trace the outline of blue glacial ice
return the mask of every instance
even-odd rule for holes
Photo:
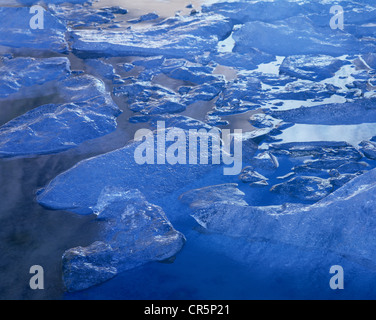
[[[303,55],[301,56],[294,56],[286,57],[281,66],[280,67],[280,73],[306,80],[317,81],[321,81],[328,78],[332,78],[339,69],[350,62],[339,59],[333,58],[329,56],[316,55]]]
[[[247,202],[243,199],[245,194],[237,188],[237,184],[224,184],[220,185],[206,187],[199,189],[191,190],[185,193],[178,198],[183,203],[190,206],[192,208],[200,208],[209,205],[214,202],[224,204],[243,206],[247,206]]]
[[[175,230],[160,207],[147,202],[142,194],[137,190],[127,190],[119,188],[105,187],[99,197],[94,211],[103,226],[98,237],[102,240],[85,247],[79,247],[70,249],[65,252],[63,258],[63,280],[67,291],[71,292],[83,290],[106,281],[120,273],[153,261],[164,261],[172,258],[181,250],[185,242],[185,237],[179,232]]]
[[[147,68],[157,68],[162,66],[166,60],[164,56],[153,56],[148,58],[136,60],[131,63],[136,66],[141,66]]]
[[[302,107],[289,110],[279,111],[272,111],[270,113],[273,117],[281,119],[286,122],[305,124],[339,125],[346,125],[366,123],[372,123],[376,122],[375,103],[375,98],[371,99],[360,99],[343,103],[323,104],[307,108],[308,107]]]
[[[370,68],[375,69],[376,69],[376,54],[374,53],[369,53],[363,56],[363,58],[364,60]]]
[[[286,182],[273,186],[271,190],[273,192],[280,194],[290,195],[299,199],[303,200],[314,201],[318,201],[324,198],[329,195],[333,188],[332,184],[328,180],[317,177],[312,177],[298,176]]]
[[[30,49],[38,51],[46,51],[62,53],[68,52],[68,45],[65,38],[67,30],[66,25],[48,11],[44,11],[44,29],[31,30],[30,25],[29,26],[30,20],[33,16],[30,12],[30,8],[26,7],[0,7],[0,18],[2,22],[0,28],[0,45],[18,49]]]
[[[338,178],[343,175],[349,177],[349,174],[360,174],[373,168],[374,164],[372,166],[366,162],[362,153],[350,144],[343,142],[318,142],[271,144],[269,151],[279,158],[288,157],[292,163],[291,172],[296,175],[305,179],[308,187],[309,183],[326,186],[326,182],[320,180],[310,180],[306,177],[321,178],[328,179],[334,176]],[[297,180],[300,184],[302,181],[295,178],[279,187],[292,185],[297,185]],[[299,192],[291,192],[292,197],[294,194],[299,197]],[[309,189],[314,191],[315,187]],[[328,195],[324,193],[323,196]]]
[[[41,59],[29,58],[20,58],[8,59],[3,60],[0,66],[0,98],[6,98],[24,88],[36,86],[52,81],[57,80],[55,81],[63,80],[69,76],[71,72],[70,69],[70,61],[65,57]]]
[[[60,82],[59,94],[65,102],[61,104],[50,104],[39,106],[9,122],[0,127],[0,157],[8,157],[23,156],[54,153],[59,152],[75,147],[84,141],[100,137],[113,132],[117,127],[116,117],[120,115],[121,111],[113,101],[111,97],[105,90],[103,82],[91,76],[82,76],[69,78]],[[51,135],[52,130],[55,134]]]
[[[195,16],[185,17],[181,16],[168,19],[148,29],[142,31],[129,29],[125,34],[124,31],[96,30],[77,30],[72,33],[73,41],[72,49],[78,55],[84,57],[113,56],[153,56],[164,55],[168,57],[181,58],[192,60],[208,51],[213,51],[218,41],[226,38],[232,32],[232,24],[222,16],[216,15],[207,15],[203,20],[201,16]]]
[[[123,97],[127,99],[129,109],[136,112],[146,115],[156,114],[179,113],[186,109],[186,105],[179,95],[174,91],[152,83],[150,82],[140,82],[142,83],[137,83],[121,86],[114,88],[114,92],[115,96]]]
[[[158,139],[174,133],[173,129],[160,129],[152,133],[155,165],[145,163],[144,165],[137,164],[134,153],[142,147],[143,142],[136,141],[132,142],[123,148],[100,156],[80,162],[76,166],[57,177],[47,186],[39,192],[38,202],[45,207],[57,210],[67,210],[82,214],[92,214],[94,206],[103,190],[103,186],[122,188],[126,190],[137,189],[145,195],[147,201],[154,202],[161,199],[171,193],[182,188],[221,166],[212,163],[211,159],[215,154],[210,143],[208,150],[202,149],[202,154],[207,154],[209,165],[179,164],[173,165],[165,161],[165,165],[157,164],[157,159],[168,155],[168,150],[175,144],[169,141],[164,151],[158,148]],[[187,156],[189,153],[189,136],[187,132],[185,147]],[[201,148],[199,146],[196,154],[200,155]],[[68,186],[74,186],[75,192]]]
[[[68,249],[63,256],[63,278],[67,292],[80,291],[110,280],[124,271],[139,270],[150,262],[171,262],[184,246],[185,238],[227,254],[251,272],[259,260],[275,271],[288,266],[301,270],[324,268],[330,259],[349,259],[372,269],[375,265],[373,204],[376,158],[375,131],[376,55],[374,18],[376,8],[373,0],[357,1],[248,1],[212,2],[186,16],[179,14],[166,20],[160,12],[142,15],[117,6],[104,7],[91,1],[75,0],[53,0],[46,5],[45,30],[30,30],[28,23],[31,16],[27,7],[1,8],[0,47],[11,49],[9,55],[2,58],[0,68],[0,104],[17,103],[19,98],[31,97],[34,89],[44,97],[53,91],[58,102],[30,105],[27,112],[0,126],[0,158],[50,154],[76,147],[86,141],[114,133],[110,140],[140,127],[156,130],[160,122],[166,123],[166,131],[153,131],[153,137],[168,134],[173,126],[184,130],[245,127],[242,173],[233,177],[222,176],[223,165],[138,165],[134,155],[142,142],[124,140],[114,151],[81,161],[38,191],[37,200],[43,209],[64,210],[83,215],[97,215],[93,221],[101,226],[94,243]],[[333,4],[342,4],[346,13],[344,30],[330,30],[330,9]],[[183,249],[182,254],[195,255],[191,247]],[[154,157],[161,156],[153,139]],[[35,1],[21,0],[24,5],[33,5]],[[127,112],[117,120],[121,112],[117,104]],[[202,264],[210,259],[202,253]],[[187,222],[187,212],[195,218]]]
[[[177,68],[167,68],[161,71],[165,73],[165,74],[174,79],[187,81],[191,82],[195,84],[202,85],[206,83],[218,81],[219,76],[211,75],[210,73],[212,70],[202,67],[179,67]]]
[[[244,77],[240,77],[232,81],[227,82],[226,86],[222,91],[215,103],[215,108],[209,112],[209,115],[218,116],[231,115],[235,114],[244,113],[248,111],[253,110],[259,109],[260,106],[258,105],[259,99],[259,93],[262,87],[261,81],[259,79],[251,77],[250,78]]]
[[[368,158],[372,160],[376,160],[376,143],[375,143],[371,141],[362,141],[360,145],[360,151]]]
[[[92,72],[93,73],[105,79],[115,81],[120,79],[120,77],[115,71],[114,67],[110,64],[105,61],[104,61],[97,59],[87,59],[86,61],[85,59],[85,64],[91,68]]]
[[[264,171],[268,172],[277,170],[279,167],[279,162],[277,158],[270,152],[266,151],[264,152],[259,154],[253,157],[250,162],[251,166],[257,170],[261,171],[259,172],[264,172]]]
[[[271,22],[286,19],[298,15],[302,13],[302,6],[299,4],[292,1],[277,1],[273,2],[267,1],[252,2],[241,1],[237,2],[220,2],[209,5],[203,5],[203,12],[208,13],[214,12],[232,20],[236,24],[244,24],[247,22],[254,21]]]
[[[242,24],[241,28],[234,31],[233,37],[235,41],[235,52],[246,54],[251,50],[256,49],[269,53],[281,56],[303,54],[327,54],[335,56],[352,53],[359,53],[359,51],[374,52],[374,44],[367,37],[374,35],[374,28],[366,27],[367,23],[372,23],[376,8],[370,2],[366,5],[350,1],[319,1],[315,2],[309,1],[296,2],[283,0],[270,2],[262,1],[248,3],[242,2],[222,2],[203,7],[205,12],[220,14],[230,19],[235,24]],[[335,32],[329,28],[329,22],[333,16],[330,11],[331,6],[340,4],[344,9],[347,16],[345,21],[348,32]]]
[[[115,14],[121,14],[119,15],[127,14],[127,10],[120,7],[109,7],[97,9],[90,6],[86,3],[82,4],[76,3],[67,3],[64,5],[49,4],[48,8],[52,13],[55,16],[61,20],[66,22],[68,26],[76,28],[81,27],[99,27],[102,25],[106,25],[106,27],[113,27],[116,16]]]
[[[159,15],[155,13],[150,13],[141,16],[137,19],[128,20],[129,23],[133,23],[135,24],[147,21],[155,20],[159,18]]]
[[[182,196],[183,200],[188,198],[193,212],[193,216],[199,224],[210,231],[237,237],[244,237],[250,240],[265,239],[263,240],[289,244],[304,248],[319,248],[335,252],[371,267],[375,267],[375,251],[373,230],[375,221],[371,213],[374,207],[375,177],[376,171],[374,170],[354,179],[324,199],[312,205],[288,204],[277,206],[270,206],[258,207],[247,205],[240,201],[236,203],[227,203],[217,199],[210,200],[210,193],[194,192],[201,195],[200,200],[196,197],[191,197],[192,192]],[[233,193],[239,193],[235,189]]]
[[[293,158],[300,157],[305,157],[309,156],[317,158],[327,159],[340,158],[348,160],[359,160],[362,158],[362,154],[353,146],[346,142],[336,141],[316,141],[312,142],[297,142],[272,144],[269,149],[276,155],[286,155]]]
[[[267,181],[268,179],[256,171],[255,171],[253,167],[249,166],[251,167],[248,167],[244,168],[240,176],[239,177],[240,180],[245,183],[252,183],[264,181]]]
[[[276,59],[274,55],[268,54],[260,51],[256,49],[250,49],[246,54],[241,54],[234,52],[227,52],[223,53],[219,52],[212,53],[210,57],[211,59],[220,65],[225,66],[231,67],[242,70],[246,69],[247,70],[253,70],[257,69],[259,64],[266,63],[270,63]]]
[[[329,26],[325,27],[318,27],[307,17],[299,16],[295,16],[287,19],[272,23],[267,23],[259,21],[249,22],[243,25],[243,27],[233,33],[233,37],[236,43],[234,51],[240,53],[247,53],[251,48],[256,48],[267,53],[282,56],[312,54],[324,54],[334,56],[340,56],[350,54],[374,52],[375,46],[372,41],[362,41],[348,33],[343,33],[337,30],[337,32],[330,32]]]
[[[213,127],[206,123],[202,121],[189,117],[181,115],[171,114],[164,114],[162,115],[137,115],[129,119],[130,122],[135,123],[148,123],[152,128],[156,129],[159,122],[164,122],[167,127],[171,127],[180,128],[185,130],[196,129],[196,130],[205,129],[209,132]]]

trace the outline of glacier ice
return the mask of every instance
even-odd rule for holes
[[[258,101],[259,103],[258,94],[260,89],[262,85],[260,80],[256,78],[250,77],[240,77],[236,79],[227,83],[224,89],[219,96],[215,103],[215,108],[207,114],[213,116],[217,116],[232,115],[242,113],[259,108]]]
[[[0,96],[2,105],[22,105],[23,114],[0,127],[0,157],[26,156],[59,152],[115,131],[120,110],[114,102],[129,109],[119,121],[124,121],[113,136],[117,150],[82,161],[69,170],[59,175],[37,193],[37,201],[47,209],[64,210],[84,215],[97,214],[95,221],[101,229],[92,245],[66,250],[63,259],[64,282],[68,291],[82,290],[107,281],[123,271],[132,269],[148,262],[170,260],[181,250],[186,238],[171,225],[167,217],[198,244],[203,239],[222,254],[226,251],[250,270],[260,261],[272,268],[261,275],[269,275],[275,270],[294,271],[324,269],[330,259],[353,259],[367,265],[374,263],[373,235],[373,203],[376,148],[374,135],[376,82],[375,69],[375,4],[373,0],[345,1],[324,0],[316,1],[248,1],[212,2],[204,5],[201,12],[194,10],[187,17],[177,13],[175,17],[165,19],[164,15],[131,12],[121,7],[105,6],[82,0],[43,0],[46,30],[29,30],[29,7],[1,8],[0,45],[5,54],[0,60]],[[117,140],[122,134],[141,127],[157,130],[159,122],[185,130],[245,126],[242,173],[232,178],[223,177],[221,165],[137,165],[133,154],[141,142]],[[345,30],[330,30],[330,7],[338,3],[345,8]],[[192,221],[183,215],[190,210],[200,226],[192,229]],[[35,1],[19,0],[20,5],[34,5]],[[178,204],[177,197],[183,193],[179,200],[190,205],[190,209]],[[43,102],[27,100],[41,95]],[[159,152],[154,144],[154,157]],[[337,134],[348,129],[347,135]],[[195,236],[195,229],[203,232]],[[296,267],[298,259],[304,261]]]
[[[376,114],[374,110],[375,102],[374,97],[369,99],[360,99],[343,103],[324,104],[310,107],[302,107],[294,109],[281,111],[271,111],[269,114],[276,118],[281,119],[286,122],[310,124],[337,125],[344,125],[366,123],[372,123],[376,122]]]
[[[271,191],[279,194],[286,195],[297,198],[301,200],[312,201],[318,201],[329,195],[333,187],[329,181],[327,180],[316,177],[311,177],[299,176],[281,184],[276,185],[272,187]]]
[[[265,52],[279,56],[303,55],[312,54],[323,54],[333,56],[340,56],[350,54],[375,52],[375,45],[370,41],[361,41],[352,35],[347,33],[343,33],[336,30],[329,32],[327,27],[321,27],[317,26],[307,17],[299,16],[296,16],[272,23],[267,23],[259,21],[248,22],[239,29],[234,32],[233,37],[236,43],[234,51],[238,53],[247,53],[250,49],[255,48]]]
[[[343,60],[334,58],[329,56],[319,55],[318,56],[312,55],[305,55],[301,56],[290,56],[285,58],[280,68],[280,73],[306,80],[317,81],[321,81],[325,79],[333,77],[340,68],[346,64],[351,64],[347,61]]]
[[[257,113],[253,115],[252,115],[250,119],[251,124],[256,128],[260,129],[269,128],[274,128],[282,124],[282,121],[274,118],[264,113]]]
[[[243,54],[239,54],[235,52],[217,53],[212,53],[210,57],[212,60],[220,65],[225,66],[236,68],[240,70],[253,70],[257,69],[258,65],[264,63],[270,63],[276,59],[274,55],[268,54],[256,49],[250,49],[247,53]]]
[[[115,71],[114,67],[110,64],[104,61],[97,59],[88,59],[84,61],[86,62],[85,63],[93,69],[93,72],[101,76],[106,79],[111,80],[115,80],[120,78],[120,76],[115,73]]]
[[[158,56],[154,57],[151,57],[143,59],[139,59],[132,62],[133,65],[137,66],[141,66],[147,68],[157,68],[162,66],[165,61],[166,60],[164,56]]]
[[[253,183],[263,181],[267,181],[268,179],[259,173],[255,171],[253,167],[247,167],[245,168],[244,168],[240,176],[239,177],[240,180],[245,183]]]
[[[91,76],[86,75],[66,79],[60,83],[60,95],[66,103],[58,104],[50,104],[39,106],[23,115],[16,118],[0,127],[0,157],[8,157],[23,156],[54,153],[59,152],[75,147],[79,144],[87,140],[96,138],[108,134],[116,129],[116,117],[122,114],[120,110],[106,91],[103,82]],[[52,136],[51,132],[56,132]]]
[[[278,169],[280,165],[278,159],[271,152],[265,151],[253,157],[250,161],[251,166],[257,170],[260,170],[261,172],[268,171],[274,171]]]
[[[309,176],[327,179],[333,176],[338,176],[343,175],[341,179],[350,174],[360,174],[375,167],[364,161],[364,155],[357,149],[353,146],[345,142],[334,142],[316,141],[318,142],[292,143],[275,143],[270,146],[269,151],[279,157],[288,157],[292,164],[292,173],[301,176]]]
[[[0,45],[18,49],[31,49],[39,51],[48,51],[60,53],[64,53],[68,52],[68,46],[65,37],[67,30],[66,25],[48,11],[45,11],[44,16],[44,29],[30,30],[29,22],[32,16],[28,7],[0,7],[0,18],[2,22],[0,28]]]
[[[368,66],[374,69],[376,69],[376,54],[374,53],[369,53],[363,56],[364,61],[368,64]]]
[[[208,150],[202,150],[202,154],[207,154],[209,161],[209,165],[172,165],[168,163],[164,165],[137,164],[135,158],[135,151],[142,142],[131,142],[123,148],[103,155],[80,162],[76,166],[55,178],[44,189],[40,190],[37,199],[40,204],[47,208],[72,211],[81,214],[91,214],[104,185],[122,188],[126,190],[137,189],[144,194],[147,200],[154,203],[171,193],[176,191],[199,179],[199,178],[221,166],[210,164],[214,152],[210,143]],[[156,139],[154,139],[154,151],[155,157],[165,155],[172,143],[167,141],[165,153],[159,150]],[[159,134],[167,134],[171,129],[153,132],[155,138]],[[189,142],[187,133],[186,150],[189,155]],[[197,148],[198,156],[201,149]]]
[[[173,113],[178,113],[183,111],[186,109],[186,105],[178,94],[171,90],[150,82],[140,82],[138,83],[130,84],[117,87],[114,88],[114,95],[127,98],[128,106],[130,110],[146,115]]]
[[[212,12],[219,14],[231,19],[236,24],[243,24],[252,21],[258,21],[269,22],[281,20],[300,14],[302,10],[301,6],[297,3],[290,1],[280,1],[274,1],[242,2],[244,1],[236,2],[220,2],[209,5],[203,5],[203,12],[207,13]]]
[[[182,203],[189,205],[192,209],[204,207],[209,206],[214,202],[224,204],[233,204],[239,206],[247,206],[247,202],[245,202],[243,198],[245,194],[237,188],[239,186],[236,184],[224,184],[220,185],[205,187],[200,189],[192,190],[188,191],[180,196],[179,198]]]
[[[320,160],[308,161],[301,165],[294,167],[293,170],[295,173],[311,175],[326,176],[329,170],[337,170],[340,174],[347,173],[355,173],[364,171],[369,169],[371,167],[367,163],[363,162],[350,161],[344,158],[340,158],[336,159],[328,159]]]
[[[102,283],[114,277],[118,274],[118,270],[110,264],[115,256],[114,251],[111,246],[102,242],[98,241],[87,247],[77,247],[66,251],[63,256],[63,280],[65,288],[68,292],[80,291]]]
[[[333,190],[336,190],[340,188],[358,176],[364,173],[362,172],[354,174],[339,174],[339,172],[338,171],[338,175],[335,176],[329,179],[329,180],[333,187]]]
[[[212,71],[213,70],[208,69],[188,67],[178,67],[174,69],[169,68],[166,70],[162,70],[163,72],[171,78],[181,80],[192,82],[192,83],[201,85],[212,82],[218,81],[219,76],[216,76],[208,73]],[[202,72],[202,71],[206,71],[207,72]]]
[[[56,81],[63,80],[69,76],[71,72],[70,69],[70,61],[64,57],[48,58],[42,59],[18,57],[13,59],[4,59],[0,65],[0,98],[6,98],[24,88],[39,85],[56,80]]]
[[[158,122],[164,122],[166,127],[180,128],[185,130],[196,129],[198,130],[203,129],[210,131],[213,127],[206,123],[187,116],[172,114],[164,114],[162,115],[137,115],[130,118],[129,121],[133,123],[147,123],[153,128],[157,128]]]
[[[183,94],[182,98],[188,106],[189,105],[194,103],[198,101],[210,101],[214,99],[218,96],[219,96],[222,91],[224,87],[224,82],[220,81],[215,81],[217,82],[213,82],[207,83],[190,88],[188,92],[184,95]]]
[[[155,13],[150,13],[141,16],[137,19],[128,20],[129,23],[133,23],[135,24],[147,21],[155,20],[159,18],[159,15]]]
[[[101,240],[94,243],[87,247],[78,247],[67,250],[63,256],[63,279],[67,291],[72,292],[86,289],[92,286],[97,285],[112,278],[118,274],[149,262],[168,260],[177,254],[184,246],[185,238],[181,233],[175,230],[160,207],[147,202],[142,194],[137,190],[125,190],[121,188],[104,187],[93,210],[103,225],[98,236]]]
[[[227,37],[232,32],[232,24],[222,16],[216,15],[207,15],[203,20],[201,16],[194,16],[186,17],[180,16],[168,19],[155,26],[141,31],[129,29],[125,34],[124,31],[96,30],[76,30],[72,32],[73,41],[72,50],[78,55],[82,57],[89,58],[101,56],[154,56],[163,55],[167,57],[179,58],[183,58],[194,61],[196,57],[202,55],[207,51],[213,51],[218,41]]]
[[[64,5],[49,4],[48,8],[52,13],[55,16],[66,23],[70,27],[84,27],[97,26],[103,24],[109,24],[115,19],[115,15],[110,11],[105,9],[99,10],[93,8],[86,5],[76,4],[70,4],[68,3]]]
[[[362,154],[354,147],[347,142],[335,141],[315,141],[313,142],[303,142],[281,143],[272,144],[270,149],[273,153],[277,155],[287,155],[291,157],[304,157],[311,156],[319,158],[327,158],[338,157],[350,159],[359,160],[362,158]]]
[[[320,248],[324,250],[338,253],[374,269],[375,264],[375,242],[373,230],[375,226],[375,221],[373,213],[374,207],[375,179],[376,171],[372,170],[352,180],[336,191],[322,200],[312,205],[292,204],[286,204],[277,206],[257,207],[242,204],[224,203],[216,199],[192,207],[194,217],[199,224],[210,231],[236,237],[244,237],[249,240],[261,240],[289,244],[302,248]],[[188,203],[197,203],[197,197]]]
[[[363,141],[360,145],[361,148],[360,149],[363,154],[368,158],[372,160],[376,160],[376,145],[374,142],[370,141]]]

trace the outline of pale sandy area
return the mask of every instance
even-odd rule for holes
[[[148,13],[154,12],[163,17],[170,17],[176,14],[175,13],[180,11],[184,14],[189,12],[193,9],[186,8],[186,6],[191,4],[197,9],[201,9],[201,4],[205,2],[204,0],[144,0],[140,1],[128,0],[99,0],[94,6],[120,6],[128,10],[133,15],[140,15]]]

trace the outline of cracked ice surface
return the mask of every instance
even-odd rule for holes
[[[194,197],[190,201],[194,210],[193,217],[203,226],[209,230],[229,235],[251,239],[265,239],[287,243],[308,248],[316,247],[334,251],[356,259],[364,260],[375,266],[375,257],[374,234],[368,230],[372,230],[376,222],[373,214],[376,170],[374,170],[353,180],[326,198],[310,206],[287,204],[276,206],[255,207],[238,203],[228,203],[220,199],[211,199],[211,193],[200,192],[200,201]],[[366,220],[367,228],[363,228]],[[235,188],[232,192],[238,192]]]
[[[30,18],[28,8],[0,8],[4,23],[0,28],[0,45],[13,50],[1,60],[0,73],[1,104],[16,103],[20,97],[30,97],[36,87],[43,97],[53,90],[56,101],[45,104],[32,103],[26,111],[0,128],[0,157],[26,156],[56,153],[75,147],[88,140],[106,136],[98,142],[111,145],[119,137],[115,150],[80,162],[75,158],[69,162],[76,165],[61,174],[61,169],[48,173],[49,184],[38,192],[37,200],[44,208],[69,211],[83,215],[98,214],[93,220],[101,226],[94,243],[66,250],[63,257],[63,275],[67,291],[83,290],[107,281],[125,271],[136,269],[142,276],[148,262],[172,260],[183,247],[185,237],[199,244],[182,250],[183,260],[188,266],[177,265],[179,275],[197,263],[195,251],[213,243],[212,251],[225,252],[250,274],[257,268],[276,273],[285,267],[290,274],[297,269],[297,278],[305,276],[306,270],[324,269],[336,259],[356,261],[370,270],[374,269],[374,191],[376,148],[375,5],[373,0],[339,2],[346,11],[344,31],[330,29],[330,7],[338,1],[212,1],[188,15],[180,14],[166,19],[164,14],[154,9],[138,14],[113,4],[98,4],[77,0],[55,0],[47,3],[46,30],[29,31],[28,19],[14,19],[15,15]],[[157,166],[137,165],[133,154],[140,144],[122,136],[141,126],[155,130],[159,121],[164,121],[168,132],[174,127],[183,129],[244,128],[243,169],[238,177],[222,177],[222,166],[164,165]],[[210,272],[199,270],[181,292],[196,292]],[[201,252],[201,266],[209,265],[210,255]],[[285,287],[302,292],[293,281]],[[156,277],[175,270],[161,268]],[[40,180],[29,188],[35,190],[40,187]],[[196,219],[186,223],[188,212]],[[35,1],[21,0],[22,4],[32,5]],[[170,220],[185,234],[175,231]],[[359,267],[353,266],[353,273],[359,273]],[[232,282],[226,289],[235,290]]]
[[[93,207],[97,202],[104,185],[115,187],[120,187],[128,190],[136,188],[142,192],[148,201],[154,201],[159,200],[170,193],[180,189],[219,167],[221,165],[211,165],[211,158],[215,156],[210,143],[209,150],[202,149],[202,154],[207,154],[209,161],[209,165],[172,165],[168,163],[164,165],[148,165],[150,164],[138,165],[135,161],[135,150],[140,146],[141,142],[133,142],[123,148],[82,162],[78,164],[70,170],[59,176],[54,180],[44,189],[40,190],[38,197],[38,202],[44,206],[54,209],[65,209],[82,214],[89,214],[93,213]],[[163,154],[157,147],[157,138],[154,142],[155,145],[154,150],[155,158]],[[71,193],[71,189],[66,188],[73,185],[80,192]],[[188,155],[189,149],[188,133],[185,147]],[[173,129],[166,129],[166,131],[159,132],[159,134],[167,134]],[[156,139],[158,132],[157,130],[153,135]],[[95,175],[87,174],[95,171]],[[168,147],[165,151],[167,156]],[[153,180],[152,184],[147,182]],[[168,143],[169,146],[173,143]]]
[[[137,190],[128,190],[117,188],[105,187],[98,199],[98,203],[93,209],[105,226],[101,231],[101,241],[96,242],[87,247],[72,248],[65,252],[63,258],[63,275],[64,283],[68,291],[77,291],[86,289],[110,279],[119,273],[152,261],[163,261],[173,257],[181,250],[185,242],[184,236],[173,228],[161,208],[147,202],[142,194]]]
[[[78,55],[86,57],[97,56],[113,56],[130,55],[139,56],[162,55],[169,57],[175,57],[193,59],[207,51],[212,51],[216,46],[219,40],[223,40],[232,31],[232,24],[220,15],[210,15],[203,19],[196,17],[181,17],[171,18],[149,29],[138,31],[128,30],[128,32],[103,30],[99,31],[88,30],[77,31],[73,32],[73,49]]]
[[[103,82],[91,76],[86,75],[67,79],[61,82],[60,95],[68,102],[61,104],[49,104],[40,106],[13,120],[0,127],[0,157],[10,157],[52,153],[59,152],[72,148],[85,141],[99,137],[108,134],[116,129],[116,118],[121,112],[113,101],[110,95],[105,91]],[[56,133],[51,135],[51,131]]]
[[[39,85],[55,80],[63,80],[70,75],[70,63],[68,59],[64,57],[60,58],[53,58],[43,59],[25,58],[5,59],[0,66],[0,98],[5,98],[14,93],[18,92],[21,88]],[[44,78],[40,78],[42,74]]]
[[[44,21],[44,30],[32,30],[30,27],[29,22],[32,16],[30,13],[30,8],[24,7],[15,8],[11,7],[5,8],[0,8],[0,18],[2,22],[0,26],[0,45],[15,48],[22,48],[40,50],[38,51],[46,50],[54,52],[64,53],[68,51],[68,46],[65,38],[65,34],[67,30],[66,26],[57,18],[49,12],[45,12]]]

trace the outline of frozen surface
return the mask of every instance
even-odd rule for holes
[[[0,67],[0,77],[1,81],[0,90],[0,98],[5,98],[12,94],[17,93],[21,88],[30,87],[43,84],[55,80],[62,80],[66,78],[70,75],[70,63],[68,59],[64,57],[60,58],[52,58],[42,59],[26,58],[4,59]]]
[[[349,62],[334,58],[326,56],[319,56],[309,55],[307,56],[293,56],[285,58],[280,68],[280,73],[306,80],[316,81],[320,81],[329,78],[333,77],[338,70],[344,65],[349,63]]]
[[[197,56],[201,55],[206,51],[212,51],[219,40],[223,40],[232,31],[232,24],[220,15],[211,15],[203,19],[195,16],[187,17],[177,17],[169,19],[157,25],[152,28],[140,31],[134,30],[128,30],[128,32],[103,30],[99,31],[91,30],[74,31],[73,36],[73,50],[82,57],[101,56],[119,56],[123,55],[144,56],[153,56],[162,54],[169,57],[175,57],[193,59]]]
[[[276,22],[273,24],[258,21],[246,23],[242,28],[235,32],[233,36],[236,43],[234,50],[239,53],[245,53],[252,48],[257,48],[268,53],[282,56],[302,54],[325,54],[334,56],[338,56],[359,52],[373,52],[375,49],[373,42],[360,42],[357,38],[350,34],[335,32],[328,32],[328,27],[315,27],[312,21],[306,17],[297,16]]]
[[[92,214],[92,209],[103,189],[103,185],[122,188],[126,190],[137,188],[143,193],[148,201],[155,201],[193,182],[220,165],[212,165],[211,159],[213,155],[211,145],[208,150],[202,150],[203,154],[207,153],[209,165],[186,165],[182,164],[172,165],[167,162],[163,165],[157,164],[157,157],[166,156],[172,143],[168,143],[164,151],[158,149],[157,142],[158,135],[166,135],[170,130],[166,131],[155,131],[152,137],[154,146],[155,164],[137,164],[135,158],[135,151],[142,142],[133,142],[123,148],[107,154],[81,162],[73,168],[54,179],[38,196],[38,202],[46,207],[54,209],[64,209],[83,214]],[[189,153],[188,133],[184,146],[188,155]]]
[[[97,9],[91,7],[86,4],[74,4],[63,6],[52,4],[51,3],[48,7],[55,16],[64,21],[66,21],[68,26],[73,27],[97,27],[106,24],[116,28],[116,24],[113,23],[116,17],[115,14],[120,14],[122,15],[127,14],[127,10],[119,7],[112,7]]]
[[[0,8],[0,18],[2,22],[0,28],[0,45],[15,48],[33,49],[40,51],[44,51],[44,50],[63,53],[68,51],[68,46],[64,36],[67,29],[64,23],[63,23],[49,12],[47,10],[44,14],[44,29],[31,30],[29,23],[33,16],[30,12],[30,8],[26,7],[21,7],[17,8],[13,7]]]
[[[63,271],[64,283],[68,291],[72,292],[82,290],[109,280],[120,272],[126,271],[152,261],[164,261],[176,255],[183,247],[185,240],[184,236],[173,228],[161,208],[147,202],[142,194],[137,190],[126,191],[118,188],[105,187],[99,197],[98,202],[94,210],[103,225],[100,236],[101,240],[94,243],[87,247],[72,248],[64,253],[63,260]]]
[[[252,21],[258,21],[269,22],[281,20],[300,14],[302,11],[300,4],[290,1],[280,1],[276,2],[270,1],[262,1],[251,3],[241,1],[237,2],[219,2],[211,5],[205,5],[203,8],[203,12],[215,12],[223,15],[229,18],[236,23],[244,23]]]
[[[180,96],[173,91],[154,84],[145,82],[146,83],[132,84],[118,87],[114,90],[114,94],[118,96],[122,96],[127,98],[130,110],[146,115],[174,113],[179,113],[185,110],[186,106],[183,102]]]
[[[121,112],[105,90],[104,85],[101,81],[91,76],[82,76],[74,78],[70,78],[61,82],[60,94],[65,100],[70,101],[63,104],[49,104],[40,106],[13,120],[0,127],[0,157],[11,157],[53,153],[63,151],[75,147],[86,140],[93,139],[108,134],[116,129],[116,118]],[[51,130],[56,133],[51,135]]]
[[[269,179],[259,173],[255,171],[254,171],[253,167],[247,167],[245,168],[244,168],[239,178],[240,178],[241,181],[245,183],[252,183],[265,182]]]
[[[210,194],[202,195],[206,201],[199,206],[195,204],[193,216],[200,224],[211,231],[238,237],[245,237],[250,240],[255,239],[263,239],[291,244],[305,248],[320,248],[339,253],[374,268],[375,264],[375,239],[372,231],[374,227],[375,221],[371,213],[374,206],[375,170],[374,170],[353,180],[323,200],[311,206],[307,206],[287,204],[280,206],[256,207],[224,203],[221,199],[210,201]],[[197,201],[194,197],[193,202]]]
[[[318,201],[322,199],[328,195],[332,191],[333,187],[327,180],[316,177],[307,177],[301,176],[292,179],[284,183],[277,185],[273,186],[271,190],[273,192],[290,195],[299,199],[305,200]]]
[[[3,57],[0,66],[0,137],[1,215],[0,251],[4,254],[0,267],[5,276],[0,279],[0,299],[9,295],[50,297],[51,290],[81,291],[64,298],[147,299],[342,298],[375,297],[374,202],[376,145],[375,4],[373,0],[353,1],[204,1],[201,9],[198,1],[141,1],[137,2],[58,0],[45,2],[45,30],[30,30],[30,7],[36,1],[20,0],[17,7],[0,8],[0,48]],[[173,132],[172,126],[183,129],[243,129],[243,155],[241,173],[235,176],[223,176],[223,165],[137,165],[134,153],[142,144],[131,140],[138,129],[156,130],[162,121],[167,129],[152,132],[154,138]],[[46,265],[47,277],[55,279],[43,293],[26,292],[16,280],[14,269],[36,262]],[[333,291],[328,287],[330,265],[345,267],[346,292]],[[339,3],[345,10],[344,30],[330,28],[330,8]],[[164,154],[152,140],[154,158]]]
[[[363,141],[360,145],[361,149],[360,147],[361,152],[363,152],[366,157],[372,160],[376,160],[376,145],[374,142],[370,141]]]
[[[363,99],[361,100],[357,100],[353,102],[348,102],[339,104],[325,104],[308,108],[303,107],[284,111],[272,111],[270,115],[288,122],[303,124],[339,125],[347,125],[367,123],[372,123],[376,122],[376,114],[374,110],[375,106],[375,99]]]

